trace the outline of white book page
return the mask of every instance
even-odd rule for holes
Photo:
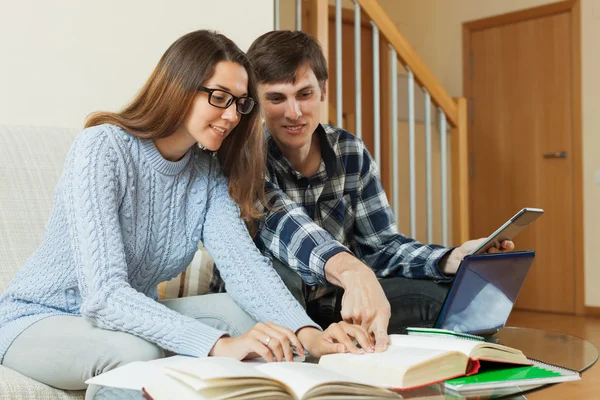
[[[323,368],[316,364],[302,363],[269,363],[256,366],[257,369],[288,386],[298,398],[303,398],[309,390],[320,385],[334,382],[357,383],[363,383],[354,379]]]
[[[136,390],[140,390],[151,382],[156,377],[164,373],[164,367],[169,366],[183,362],[196,360],[198,358],[185,356],[178,355],[144,362],[133,362],[104,373],[89,379],[84,383],[117,388]],[[261,358],[242,363],[233,359],[228,359],[225,363],[242,364],[247,364],[251,368],[246,368],[242,371],[242,375],[249,373],[253,376],[258,374],[262,379],[265,376],[253,370],[253,365],[267,362]],[[215,365],[222,365],[224,362],[218,361],[219,357],[210,357],[211,360],[218,359],[215,361],[209,361]]]
[[[396,367],[395,371],[403,372],[412,366],[434,359],[451,351],[443,349],[432,349],[411,347],[391,346],[384,352],[378,353],[368,353],[357,355],[350,353],[339,353],[322,356],[318,364],[323,365],[333,365],[331,361],[335,360],[335,365],[343,363],[359,364],[369,368],[375,367],[379,365],[392,366]]]
[[[223,387],[228,388],[234,386],[246,386],[251,385],[263,387],[280,387],[280,384],[263,378],[236,378],[235,380],[227,379],[222,379],[202,380],[186,373],[182,373],[171,369],[165,369],[165,374],[179,381],[196,391],[199,391],[207,389],[213,389]]]
[[[332,354],[321,357],[319,364],[325,368],[336,371],[363,383],[386,388],[393,387],[399,388],[404,387],[403,380],[403,376],[410,367],[414,366],[434,360],[450,352],[449,350],[441,349],[433,349],[410,347],[390,346],[385,352],[377,353],[367,353],[360,355],[345,353]]]
[[[232,358],[222,357],[206,357],[202,358],[195,358],[166,366],[167,369],[190,375],[196,378],[203,380],[234,378],[258,378],[269,379],[266,375],[259,371],[250,364],[242,362]]]
[[[166,375],[160,375],[148,385],[143,388],[152,398],[161,399],[193,400],[211,400],[210,398],[206,397],[190,388],[177,382],[172,378]]]
[[[86,384],[90,384],[103,386],[141,391],[142,387],[146,386],[157,377],[163,373],[163,366],[169,365],[191,359],[191,357],[179,356],[170,357],[144,362],[133,362],[104,373],[96,376],[85,381]]]
[[[392,346],[398,346],[414,348],[431,349],[441,349],[451,351],[458,351],[470,356],[471,352],[479,345],[487,345],[487,343],[470,340],[465,340],[453,338],[427,336],[413,335],[403,335],[393,334],[388,336],[390,337],[390,342]]]

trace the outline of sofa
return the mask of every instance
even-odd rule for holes
[[[70,147],[80,130],[67,128],[0,125],[0,147],[2,151],[0,158],[0,295],[14,275],[41,243],[53,202],[54,190],[62,172],[65,159]],[[86,391],[64,391],[47,386],[0,365],[0,400],[12,400],[83,399]],[[211,279],[213,262],[200,243],[198,252],[184,273],[170,281],[162,283],[158,288],[160,297],[164,299],[202,294],[208,292],[208,285]]]
[[[52,205],[54,188],[60,176],[67,153],[78,131],[74,129],[0,125],[0,146],[2,153],[0,157],[0,293],[2,293],[16,272],[40,244]],[[64,391],[55,389],[38,382],[0,365],[0,399],[36,399],[83,399],[85,391]]]
[[[69,149],[80,129],[0,125],[0,146],[2,153],[0,160],[0,293],[2,293],[14,275],[41,242],[53,202],[54,190],[62,172],[65,159]],[[0,365],[0,400],[45,399],[83,399],[86,391],[64,391],[47,386]],[[200,242],[198,252],[184,273],[170,281],[162,283],[158,288],[160,297],[164,299],[202,294],[207,292],[212,273],[212,260]]]

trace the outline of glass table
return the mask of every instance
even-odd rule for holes
[[[582,373],[595,364],[598,359],[598,349],[591,342],[574,336],[552,331],[526,328],[508,327],[502,329],[496,334],[486,339],[495,342],[522,350],[527,357],[546,363],[563,367]],[[403,399],[453,399],[458,400],[515,399],[526,399],[525,394],[552,386],[553,385],[543,385],[523,387],[516,386],[482,392],[466,397],[456,393],[445,391],[443,383],[439,383],[416,389],[399,391]],[[94,400],[143,400],[144,398],[141,391],[118,389],[103,387],[95,394]]]

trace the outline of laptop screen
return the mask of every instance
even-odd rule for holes
[[[461,332],[474,333],[491,333],[504,326],[514,304],[535,256],[535,251],[485,254],[466,257],[461,263],[454,282],[449,292],[436,323],[435,327]]]

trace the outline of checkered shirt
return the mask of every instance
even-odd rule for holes
[[[264,255],[279,260],[299,273],[304,281],[310,288],[307,301],[319,298],[324,308],[334,307],[335,298],[325,277],[324,266],[328,259],[340,252],[350,252],[373,269],[378,278],[397,276],[419,279],[429,278],[439,282],[452,281],[439,270],[438,262],[450,249],[436,245],[424,245],[398,232],[394,217],[379,177],[378,167],[362,141],[353,135],[339,128],[328,125],[319,125],[316,132],[320,142],[322,157],[320,168],[316,174],[308,178],[296,171],[278,147],[270,133],[265,133],[268,150],[268,176],[266,186],[266,197],[272,208],[260,222],[259,229],[255,242]],[[216,272],[211,285],[212,291],[221,291],[223,286]]]

